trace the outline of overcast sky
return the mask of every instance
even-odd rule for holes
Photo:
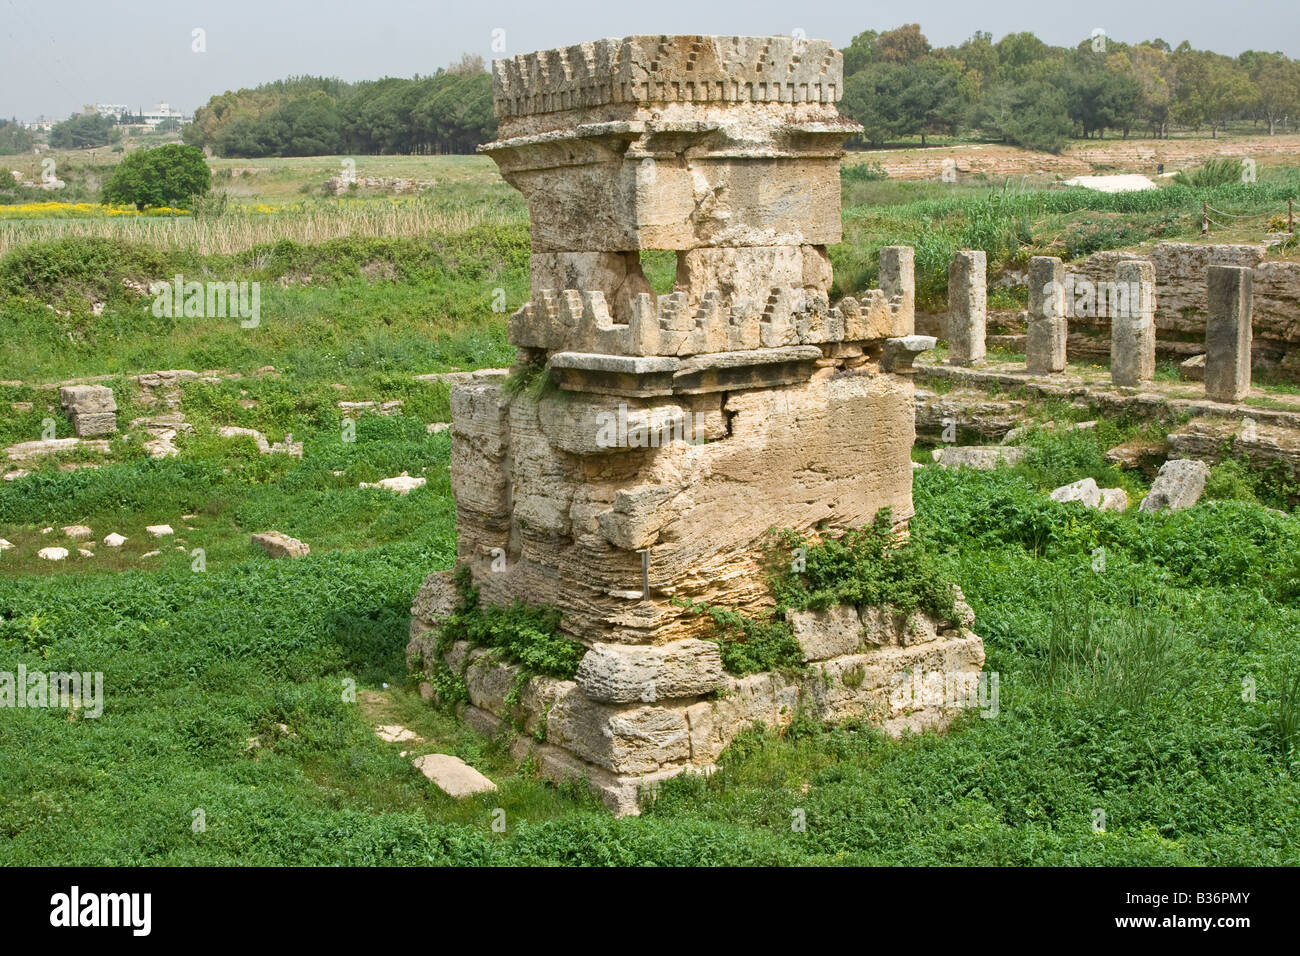
[[[1157,37],[1233,55],[1247,49],[1277,50],[1300,57],[1300,0],[1099,0],[1073,4],[1059,0],[911,0],[907,3],[836,0],[800,4],[782,0],[704,3],[699,0],[471,0],[423,2],[412,0],[46,0],[0,0],[0,116],[31,120],[41,114],[60,119],[88,102],[150,107],[162,100],[189,113],[214,94],[296,74],[329,75],[349,80],[430,73],[469,51],[491,60],[493,30],[503,30],[507,55],[593,39],[643,33],[788,34],[797,29],[842,47],[858,32],[916,22],[935,46],[959,43],[979,29],[1000,36],[1025,29],[1054,45],[1075,44],[1099,27],[1117,39],[1134,42]],[[193,30],[205,30],[206,52],[193,52]]]

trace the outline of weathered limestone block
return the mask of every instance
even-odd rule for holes
[[[859,652],[863,643],[863,622],[857,608],[851,605],[834,605],[823,610],[787,611],[787,619],[792,625],[794,636],[803,650],[805,661],[825,660],[830,658]]]
[[[1063,371],[1066,363],[1067,322],[1064,309],[1065,273],[1063,264],[1058,257],[1031,257],[1028,274],[1029,302],[1026,344],[1026,369],[1033,374],[1049,374]]]
[[[1249,394],[1251,379],[1252,307],[1252,271],[1244,266],[1209,266],[1207,273],[1209,311],[1206,323],[1206,341],[1205,382],[1207,398],[1223,402],[1238,402]]]
[[[1280,425],[1254,421],[1250,418],[1238,419],[1202,418],[1192,420],[1168,437],[1169,448],[1175,457],[1198,459],[1207,463],[1218,462],[1228,455],[1245,458],[1252,468],[1261,469],[1279,467],[1292,477],[1300,477],[1300,431]]]
[[[965,467],[977,470],[993,470],[1002,465],[1013,466],[1023,459],[1028,452],[1027,446],[1005,445],[996,446],[947,446],[932,452],[933,460],[943,467]]]
[[[1100,489],[1101,499],[1099,508],[1104,511],[1125,512],[1128,507],[1128,494],[1123,488]]]
[[[1026,402],[1022,399],[994,399],[982,390],[955,390],[950,393],[937,393],[918,387],[915,392],[916,402],[916,429],[919,436],[940,441],[946,437],[955,440],[962,431],[973,432],[985,440],[1003,440],[1026,419]]]
[[[584,656],[577,671],[576,682],[584,694],[594,700],[609,703],[654,702],[658,700],[697,696],[711,692],[724,678],[720,649],[715,642],[690,638],[654,646],[629,646],[595,643]]]
[[[75,433],[80,437],[90,437],[114,433],[117,429],[116,414],[117,408],[113,392],[109,387],[95,385],[74,385],[60,387],[59,392],[61,404],[69,414]]]
[[[307,555],[311,549],[306,543],[277,531],[253,534],[251,541],[273,558],[288,557],[299,557]]]
[[[458,555],[463,559],[481,558],[495,548],[505,549],[509,543],[510,521],[510,483],[506,457],[509,446],[508,407],[499,380],[465,382],[452,388],[450,397],[453,421],[449,471],[453,493],[456,501],[458,525]]]
[[[697,443],[720,439],[726,435],[726,420],[722,412],[722,397],[718,394],[661,403],[578,392],[544,397],[539,404],[539,419],[542,430],[552,447],[568,453],[585,456],[637,449],[666,447],[675,441]]]
[[[1140,510],[1146,512],[1165,510],[1177,510],[1190,507],[1198,501],[1204,490],[1208,469],[1204,462],[1191,459],[1174,459],[1167,462],[1161,467],[1149,493],[1141,501]]]
[[[547,740],[572,752],[587,761],[619,774],[655,772],[665,765],[684,763],[690,758],[689,733],[683,709],[649,705],[615,706],[593,701],[578,689],[557,700],[551,708],[547,722]]]
[[[1179,364],[1179,378],[1184,381],[1204,381],[1206,356],[1202,354],[1190,357]]]
[[[1118,263],[1116,270],[1116,281],[1130,288],[1129,307],[1125,314],[1111,316],[1111,373],[1114,384],[1133,388],[1153,379],[1155,370],[1155,268],[1150,262],[1135,260]]]
[[[1088,477],[1056,489],[1050,493],[1051,500],[1062,503],[1077,502],[1089,508],[1097,508],[1101,506],[1102,500],[1102,492],[1093,478]]]
[[[773,288],[781,287],[829,296],[833,278],[829,258],[823,246],[779,246],[763,245],[755,247],[715,247],[694,249],[681,252],[678,257],[676,288],[686,292],[690,308],[698,308],[705,293],[713,289],[720,293],[724,302],[736,302],[746,297],[765,301]]]
[[[986,286],[987,260],[984,250],[960,250],[952,259],[948,272],[948,307],[946,335],[949,347],[949,363],[969,366],[986,358],[987,293]]]
[[[530,262],[531,294],[534,301],[540,300],[544,290],[559,292],[566,290],[602,293],[612,314],[617,317],[630,316],[637,297],[642,294],[655,295],[643,272],[636,252],[558,252],[533,253]]]
[[[454,612],[459,602],[460,597],[454,582],[454,570],[435,571],[428,575],[416,593],[411,610],[412,615],[430,625],[436,625]]]

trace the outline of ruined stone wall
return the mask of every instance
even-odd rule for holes
[[[919,149],[854,151],[850,162],[871,162],[880,164],[892,180],[941,180],[946,169],[962,178],[970,175],[1003,176],[1050,176],[1064,179],[1093,173],[1103,168],[1154,174],[1162,163],[1167,173],[1194,166],[1214,157],[1252,158],[1258,161],[1271,157],[1294,157],[1300,154],[1300,135],[1238,139],[1158,140],[1119,140],[1072,144],[1058,155],[996,144],[979,144]]]
[[[1165,242],[1156,244],[1148,257],[1121,251],[1098,252],[1068,270],[1095,283],[1114,280],[1117,263],[1128,259],[1147,258],[1154,266],[1156,274],[1157,326],[1157,351],[1171,357],[1204,353],[1205,327],[1207,312],[1207,272],[1210,265],[1236,265],[1253,269],[1254,362],[1257,367],[1278,366],[1281,370],[1300,371],[1300,329],[1300,262],[1264,261],[1266,247],[1258,244],[1208,244]],[[1071,354],[1109,354],[1109,318],[1071,315]]]

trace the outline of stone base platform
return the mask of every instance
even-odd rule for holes
[[[641,800],[659,784],[681,773],[711,773],[721,752],[742,730],[755,724],[780,728],[800,714],[826,721],[865,719],[891,734],[944,728],[961,707],[989,706],[987,678],[980,678],[985,656],[981,639],[969,630],[970,612],[960,601],[961,621],[954,627],[919,613],[909,619],[884,609],[839,607],[790,615],[807,660],[804,669],[733,676],[723,673],[718,645],[708,640],[685,639],[652,646],[591,645],[573,681],[537,676],[522,681],[519,666],[501,659],[495,651],[457,643],[437,654],[437,620],[448,611],[448,571],[431,575],[416,598],[407,655],[409,666],[423,675],[444,667],[464,678],[469,700],[460,713],[466,724],[488,735],[513,730],[512,753],[521,760],[531,753],[548,779],[583,779],[617,815],[638,814]]]

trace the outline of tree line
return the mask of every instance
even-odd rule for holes
[[[212,97],[181,131],[184,142],[226,157],[312,156],[350,153],[373,154],[466,153],[496,136],[491,90],[491,80],[480,57],[466,55],[461,61],[428,77],[388,78],[351,84],[333,78],[295,77]]]
[[[1167,137],[1173,124],[1215,135],[1234,119],[1263,124],[1271,135],[1300,110],[1300,63],[1280,53],[1248,51],[1235,58],[1192,48],[1186,41],[1173,48],[1161,38],[1130,45],[1099,34],[1085,39],[1075,48],[1050,46],[1029,32],[1012,33],[995,42],[988,32],[979,32],[959,46],[933,48],[916,23],[886,32],[867,31],[856,36],[844,51],[845,80],[841,110],[864,126],[862,145],[878,146],[903,137],[969,132],[1030,148],[1058,151],[1073,137],[1104,137],[1108,132],[1127,137],[1136,130],[1157,138]]]
[[[994,42],[992,34],[980,31],[960,45],[933,48],[916,23],[881,32],[871,30],[858,34],[844,50],[845,81],[841,110],[865,127],[857,146],[877,146],[916,136],[969,134],[1035,149],[1060,151],[1071,138],[1141,133],[1162,139],[1175,125],[1216,135],[1231,121],[1250,120],[1273,134],[1300,112],[1300,62],[1279,53],[1248,51],[1235,58],[1157,39],[1131,45],[1103,35],[1085,38],[1075,47],[1050,46],[1030,32],[1011,33]],[[184,142],[229,157],[303,156],[332,154],[467,153],[496,135],[489,76],[480,57],[470,55],[431,76],[348,83],[331,77],[293,77],[211,97],[182,132]],[[83,141],[88,132],[104,138],[106,130],[69,129],[65,137]]]

